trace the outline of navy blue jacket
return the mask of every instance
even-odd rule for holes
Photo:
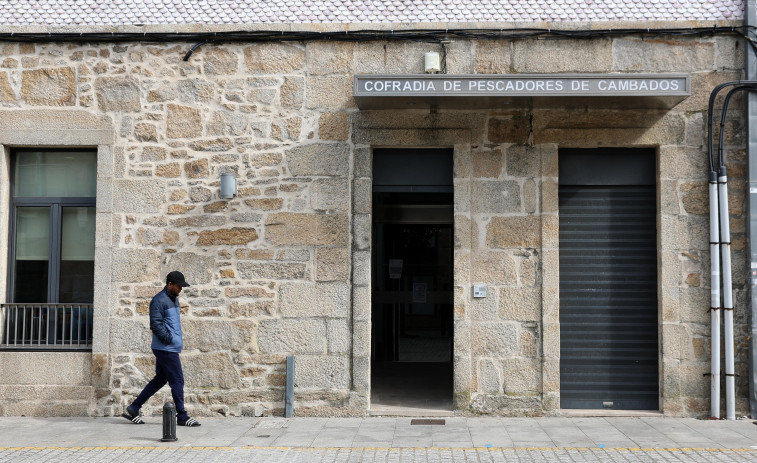
[[[180,307],[178,297],[171,296],[168,292],[166,286],[164,289],[152,298],[149,306],[150,322],[150,328],[153,334],[151,348],[156,350],[160,350],[174,352],[181,352],[183,346],[181,325],[180,318]]]

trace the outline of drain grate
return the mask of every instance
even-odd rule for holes
[[[447,420],[443,419],[411,419],[411,425],[445,425]]]

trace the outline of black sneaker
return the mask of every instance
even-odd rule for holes
[[[121,416],[136,424],[143,424],[145,423],[142,418],[139,412],[130,405],[129,404],[124,411]]]
[[[194,427],[198,427],[202,425],[199,422],[193,418],[190,417],[185,420],[177,420],[177,424],[180,426]]]

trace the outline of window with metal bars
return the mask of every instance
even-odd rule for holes
[[[0,348],[61,349],[91,349],[94,281],[95,204],[96,200],[96,150],[18,149],[11,152],[11,193],[8,280],[8,304],[3,304],[0,313],[3,324]]]

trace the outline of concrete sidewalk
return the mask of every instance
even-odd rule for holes
[[[145,425],[137,425],[119,417],[32,418],[24,417],[0,417],[0,449],[30,447],[211,447],[372,448],[588,448],[638,448],[675,449],[690,448],[717,449],[757,449],[757,428],[750,419],[731,421],[714,421],[656,416],[637,417],[542,417],[538,418],[450,417],[443,419],[444,424],[414,424],[414,418],[250,418],[199,418],[202,424],[199,428],[177,427],[178,442],[162,443],[162,422],[160,417],[145,417]]]
[[[162,442],[162,422],[160,417],[146,417],[147,424],[137,425],[119,417],[81,418],[40,418],[0,417],[0,461],[18,463],[71,461],[88,462],[161,462],[190,461],[278,463],[306,462],[331,463],[453,463],[540,462],[615,463],[668,461],[702,463],[721,461],[750,463],[757,460],[757,428],[751,420],[725,421],[668,418],[654,415],[635,417],[617,417],[481,418],[449,417],[437,424],[414,424],[413,418],[201,418],[202,426],[198,428],[177,427],[177,442]]]

